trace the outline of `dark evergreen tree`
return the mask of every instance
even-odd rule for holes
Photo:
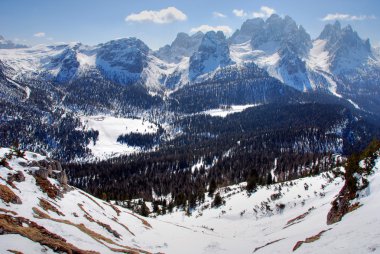
[[[144,201],[142,201],[142,202],[139,213],[141,213],[139,214],[145,217],[148,217],[150,213],[150,211],[148,207],[146,205]]]
[[[213,202],[212,201],[212,205],[215,207],[218,207],[222,205],[223,205],[224,202],[222,197],[221,196],[219,192],[215,195]]]

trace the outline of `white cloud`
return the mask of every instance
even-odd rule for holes
[[[323,19],[322,17],[322,21],[342,20],[345,21],[358,21],[372,19],[376,19],[376,16],[372,15],[354,15],[339,13],[335,13],[333,14],[327,14]]]
[[[273,14],[277,12],[275,10],[271,8],[266,6],[263,6],[261,7],[259,12],[253,12],[253,17],[258,18],[267,18],[271,16]]]
[[[213,16],[216,18],[226,18],[227,16],[225,14],[218,12],[213,12]]]
[[[232,29],[228,26],[217,26],[201,25],[202,26],[192,28],[190,31],[191,33],[195,33],[200,31],[201,32],[205,33],[209,31],[221,31],[225,34],[227,35],[232,34]]]
[[[231,12],[236,16],[239,17],[243,17],[247,16],[247,13],[242,9],[235,9]]]
[[[34,36],[35,37],[41,38],[46,36],[45,32],[37,32],[39,33],[35,33]]]
[[[187,19],[187,16],[181,11],[174,7],[167,7],[169,8],[159,10],[157,11],[149,10],[145,10],[138,13],[133,13],[129,15],[125,18],[125,21],[140,22],[151,22],[160,24],[171,23],[175,21],[183,21]]]

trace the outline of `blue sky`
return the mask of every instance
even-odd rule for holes
[[[85,44],[93,45],[121,37],[136,37],[143,40],[150,47],[154,49],[169,43],[173,40],[178,32],[193,32],[197,30],[221,29],[227,32],[234,32],[247,18],[258,17],[265,18],[272,13],[291,16],[297,23],[303,25],[313,38],[317,37],[324,25],[337,19],[344,24],[351,24],[362,38],[370,38],[372,44],[380,46],[380,0],[374,0],[267,0],[253,0],[248,1],[238,0],[231,1],[223,0],[99,0],[0,0],[0,35],[20,43],[30,44],[79,41]]]

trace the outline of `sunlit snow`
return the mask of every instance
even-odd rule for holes
[[[88,147],[90,148],[94,156],[100,158],[104,158],[116,156],[122,154],[126,154],[138,151],[139,148],[129,146],[125,144],[118,143],[117,140],[118,137],[123,134],[134,133],[155,133],[158,129],[156,125],[147,121],[140,119],[124,118],[120,118],[109,116],[103,116],[99,115],[97,116],[82,116],[81,120],[85,126],[86,129],[91,129],[99,131],[99,135],[98,139],[95,144],[91,143]]]

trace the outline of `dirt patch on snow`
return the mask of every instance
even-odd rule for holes
[[[54,212],[60,216],[65,216],[62,212],[57,209],[59,208],[57,208],[48,201],[44,199],[40,198],[39,206],[42,208],[46,211],[50,211]]]
[[[55,199],[59,196],[61,195],[61,194],[59,190],[55,185],[51,184],[49,180],[36,175],[33,175],[36,181],[36,185],[40,187],[43,192],[47,194],[49,198]]]
[[[312,212],[311,211],[315,209],[314,207],[310,207],[308,211],[288,221],[284,228],[284,229],[300,222],[308,215]]]
[[[311,243],[316,241],[320,239],[324,232],[328,231],[332,229],[330,228],[326,230],[323,230],[317,234],[313,236],[309,237],[302,241],[298,241],[293,248],[293,252],[294,251],[301,247],[302,244],[307,243]]]
[[[285,239],[286,238],[282,238],[280,239],[279,239],[269,242],[262,246],[256,247],[253,252],[253,253],[267,246],[275,243]]]
[[[108,248],[113,251],[125,253],[132,253],[130,254],[139,253],[150,254],[150,252],[123,245],[117,243],[111,239],[104,236],[88,228],[83,224],[76,224],[72,222],[67,220],[57,219],[51,217],[47,214],[35,207],[33,207],[33,210],[36,215],[36,217],[44,219],[48,219],[59,223],[62,223],[73,226],[77,228],[95,240]],[[108,246],[107,244],[110,244],[115,245],[122,248],[123,249],[119,249]]]
[[[22,204],[22,202],[21,200],[8,186],[0,184],[0,199],[4,201],[5,203]]]
[[[32,241],[37,242],[50,248],[58,252],[72,253],[85,254],[94,254],[99,252],[82,250],[69,243],[67,243],[65,239],[49,231],[45,228],[30,220],[22,217],[16,217],[9,215],[4,214],[0,214],[0,227],[3,233],[18,234],[31,240]]]

